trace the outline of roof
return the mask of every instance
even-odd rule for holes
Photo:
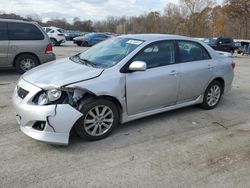
[[[128,35],[123,35],[119,37],[130,38],[132,38],[145,41],[164,40],[169,39],[193,39],[188,37],[178,35],[174,35],[162,34],[130,34]]]

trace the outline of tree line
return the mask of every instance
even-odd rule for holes
[[[166,5],[163,11],[154,11],[138,16],[128,16],[118,17],[110,16],[101,21],[83,20],[77,17],[73,19],[73,23],[68,23],[65,18],[59,19],[53,19],[44,23],[40,17],[36,15],[31,15],[24,18],[15,14],[0,14],[0,18],[23,19],[37,21],[42,26],[53,26],[71,30],[78,30],[86,32],[108,32],[120,34],[139,33],[162,33],[184,35],[195,37],[210,37],[227,36],[240,39],[250,39],[250,0],[224,0],[223,5],[216,5],[215,0],[179,0],[179,5],[170,3]]]

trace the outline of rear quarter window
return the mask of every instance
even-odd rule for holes
[[[0,41],[8,40],[7,25],[8,24],[4,22],[0,22]]]
[[[26,23],[8,23],[9,39],[10,40],[44,40],[44,36],[43,34],[35,25]]]

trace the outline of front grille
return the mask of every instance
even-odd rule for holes
[[[20,87],[18,87],[17,93],[20,98],[24,99],[27,95],[29,92]]]

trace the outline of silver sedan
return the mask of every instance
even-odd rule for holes
[[[40,66],[28,72],[21,77],[14,92],[13,99],[17,119],[23,132],[34,139],[51,143],[68,145],[70,133],[73,129],[81,137],[87,140],[97,140],[107,137],[118,124],[155,114],[179,108],[198,104],[205,109],[213,109],[218,105],[222,95],[231,89],[234,73],[234,64],[231,57],[226,57],[224,53],[219,53],[203,43],[187,37],[170,35],[150,34],[142,34],[138,35],[128,35],[112,38],[88,49],[84,52],[65,59],[57,60]]]

